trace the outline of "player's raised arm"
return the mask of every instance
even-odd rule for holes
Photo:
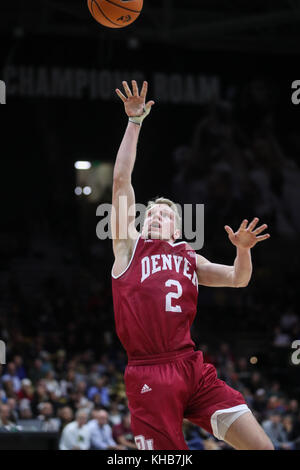
[[[111,225],[113,241],[113,249],[115,257],[114,274],[118,276],[118,272],[122,272],[127,266],[133,246],[138,234],[134,226],[135,214],[135,196],[131,181],[132,172],[134,167],[136,156],[138,139],[143,120],[149,113],[154,102],[150,100],[146,105],[145,101],[147,93],[148,84],[145,81],[140,94],[136,81],[132,80],[132,91],[125,80],[123,85],[126,96],[117,88],[116,93],[124,103],[125,111],[129,119],[127,127],[118,152],[114,168]]]
[[[212,287],[246,287],[251,279],[252,272],[251,249],[260,241],[268,239],[270,234],[258,235],[267,228],[266,223],[255,229],[255,227],[259,219],[255,217],[247,228],[248,221],[245,219],[242,223],[238,231],[234,233],[230,226],[225,225],[225,229],[231,242],[236,246],[237,252],[233,267],[225,265],[212,263],[202,256],[197,255],[197,272],[199,284]]]

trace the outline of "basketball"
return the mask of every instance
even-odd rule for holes
[[[104,26],[111,28],[122,28],[127,26],[133,23],[137,19],[141,12],[143,7],[143,0],[88,0],[88,6],[91,13],[95,20]]]

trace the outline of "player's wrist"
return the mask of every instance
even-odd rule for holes
[[[141,127],[141,123],[135,121],[134,118],[130,117],[129,118],[128,122],[133,124],[139,127]]]
[[[246,247],[238,245],[236,247],[237,252],[240,253],[249,253],[251,251],[251,247]]]
[[[151,110],[151,107],[149,107],[143,106],[143,112],[141,115],[137,116],[129,116],[129,122],[131,122],[135,124],[140,126],[141,127],[144,120],[147,117]]]

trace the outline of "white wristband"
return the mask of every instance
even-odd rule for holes
[[[151,107],[150,107],[147,109],[144,105],[144,111],[142,115],[138,116],[129,117],[129,121],[141,126],[144,119],[147,117],[151,110]]]

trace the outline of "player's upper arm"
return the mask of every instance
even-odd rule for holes
[[[197,254],[197,269],[198,283],[205,286],[214,287],[239,287],[235,284],[234,277],[234,266],[223,265],[219,264],[212,263],[202,256]]]
[[[135,228],[135,196],[131,181],[132,180],[125,177],[119,177],[113,180],[112,210],[111,217],[111,226],[113,242],[113,249],[115,258],[119,257],[130,256],[132,250],[135,242],[139,234]]]

